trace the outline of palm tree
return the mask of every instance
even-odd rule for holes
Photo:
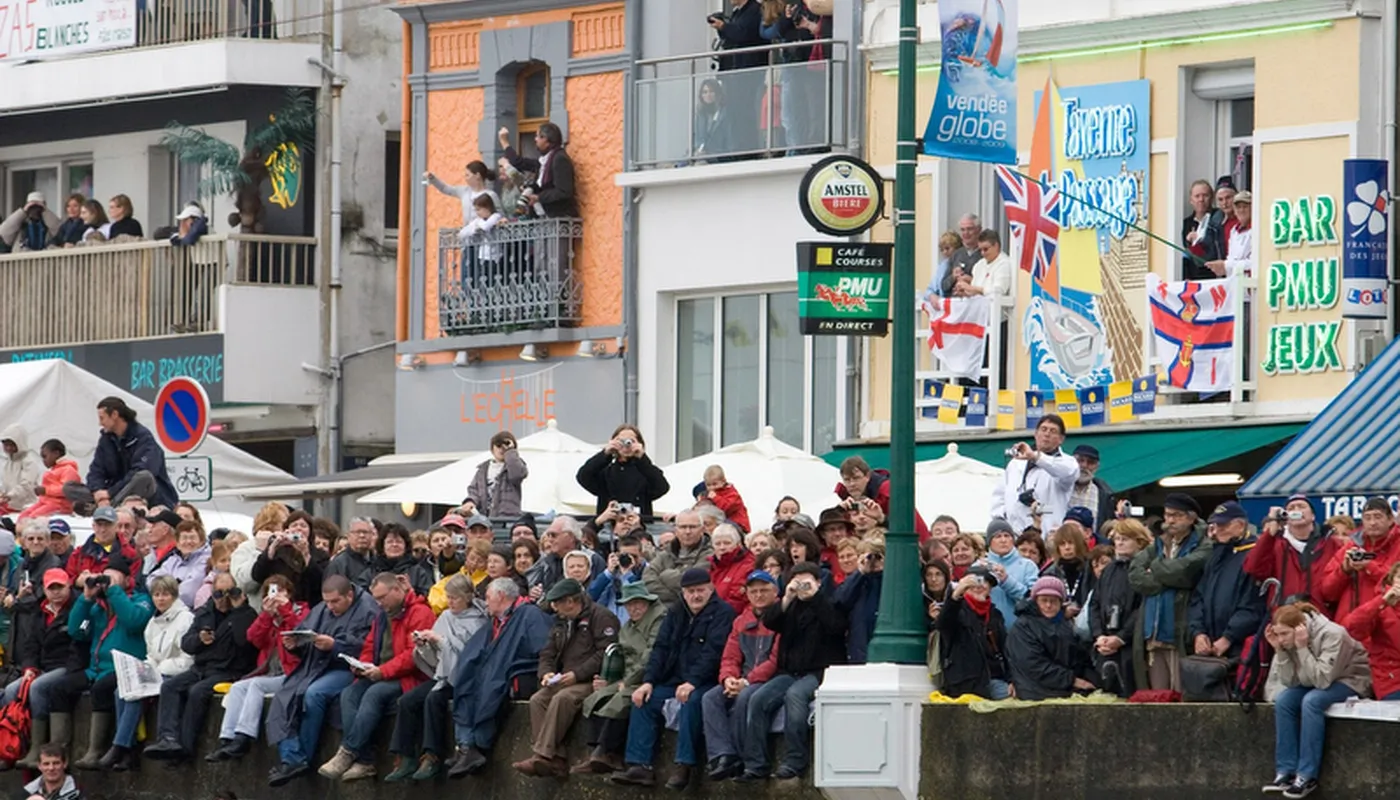
[[[173,121],[167,125],[161,144],[183,161],[209,167],[209,176],[201,184],[201,194],[233,194],[237,211],[229,215],[229,226],[238,226],[238,233],[261,233],[264,207],[260,187],[270,178],[274,185],[274,203],[290,194],[294,201],[301,175],[301,156],[312,152],[316,122],[316,105],[309,93],[302,89],[288,89],[281,108],[268,116],[268,122],[250,130],[245,137],[242,150],[197,128]]]

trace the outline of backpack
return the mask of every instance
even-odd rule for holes
[[[23,758],[28,749],[28,739],[30,734],[31,718],[28,700],[33,679],[25,679],[21,684],[16,699],[0,710],[0,760],[13,762]]]

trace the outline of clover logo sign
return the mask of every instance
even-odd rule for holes
[[[1357,239],[1365,230],[1373,237],[1385,232],[1387,223],[1386,216],[1388,196],[1380,192],[1377,181],[1372,180],[1357,184],[1355,191],[1355,198],[1347,204],[1346,211],[1349,222],[1355,229],[1351,236]]]

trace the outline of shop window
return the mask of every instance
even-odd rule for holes
[[[401,133],[397,131],[389,131],[385,133],[384,156],[384,210],[383,227],[386,238],[396,238],[398,233],[400,206],[401,152]]]
[[[532,62],[520,69],[516,79],[517,139],[516,152],[532,157],[538,157],[539,153],[534,140],[536,133],[543,124],[549,121],[550,107],[550,72],[548,66],[539,62]]]
[[[795,291],[764,294],[740,294],[679,300],[677,304],[676,379],[676,460],[694,457],[727,445],[757,438],[763,427],[772,426],[777,439],[819,453],[829,451],[836,440],[839,390],[838,339],[801,336]]]

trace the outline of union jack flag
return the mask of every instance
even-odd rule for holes
[[[998,166],[996,170],[1012,237],[1019,249],[1021,270],[1028,272],[1048,291],[1058,295],[1058,281],[1055,266],[1063,205],[1058,190],[1048,186],[1043,189],[1041,183],[1028,180],[1005,166]]]

